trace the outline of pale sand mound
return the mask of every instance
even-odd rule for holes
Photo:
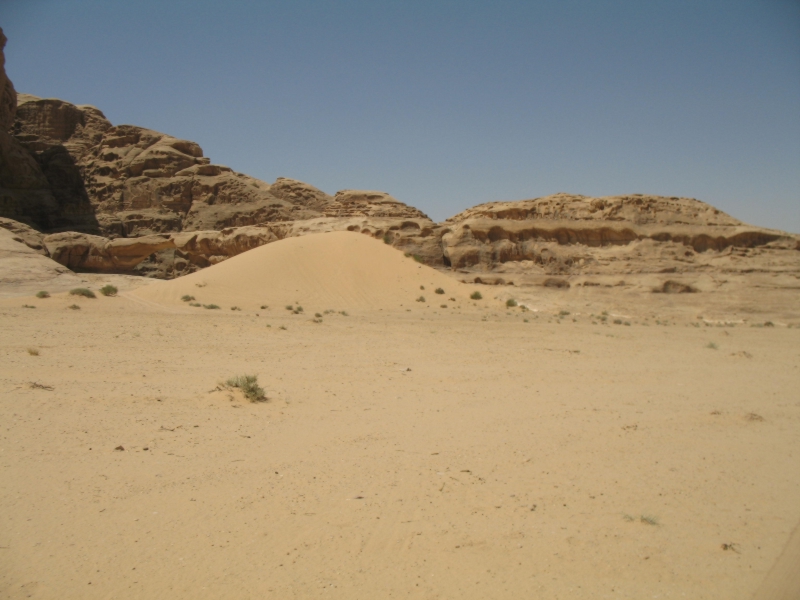
[[[164,304],[185,304],[180,300],[183,295],[196,296],[196,301],[205,304],[216,304],[223,308],[234,306],[253,309],[263,305],[274,307],[298,303],[306,310],[387,309],[401,309],[421,305],[414,301],[422,294],[428,303],[440,303],[453,296],[459,301],[466,301],[474,289],[415,261],[382,242],[361,234],[352,232],[330,232],[286,239],[251,250],[202,271],[170,281],[152,285],[131,294],[141,299]],[[443,288],[445,295],[435,294],[436,288]]]

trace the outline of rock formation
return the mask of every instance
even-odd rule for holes
[[[6,229],[30,249],[74,270],[133,273],[166,279],[192,272],[259,246],[288,237],[328,231],[350,230],[376,237],[431,266],[455,269],[464,280],[486,283],[533,283],[566,290],[570,285],[595,285],[590,276],[657,273],[692,273],[712,269],[742,272],[761,267],[800,273],[800,237],[747,225],[695,199],[634,195],[597,198],[564,194],[514,202],[492,202],[475,206],[437,225],[420,211],[380,191],[342,190],[331,196],[309,184],[283,177],[270,184],[212,163],[197,143],[133,125],[112,125],[96,107],[17,93],[5,74],[2,48],[6,41],[0,29],[0,218],[0,229]],[[691,289],[690,283],[657,281],[657,290],[667,292]]]
[[[635,195],[595,198],[561,193],[537,199],[514,202],[493,202],[471,208],[447,220],[442,226],[443,262],[466,273],[518,273],[517,279],[532,275],[541,276],[593,274],[667,272],[683,272],[706,268],[719,256],[746,256],[797,249],[799,238],[782,232],[749,226],[696,199]],[[790,262],[797,259],[789,253]]]

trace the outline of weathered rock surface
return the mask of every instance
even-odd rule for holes
[[[15,295],[22,293],[35,293],[41,290],[62,290],[80,286],[83,281],[68,269],[29,247],[23,239],[8,229],[0,228],[0,296]]]
[[[686,273],[721,267],[721,260],[727,269],[737,270],[753,268],[753,263],[745,267],[740,258],[770,255],[767,262],[777,269],[797,270],[800,265],[798,252],[800,236],[746,225],[709,205],[694,199],[636,195],[595,198],[565,194],[557,194],[543,198],[513,202],[493,202],[474,207],[451,218],[442,224],[443,260],[447,265],[485,281],[487,273],[505,273],[504,282],[511,280],[543,283],[551,275],[573,276],[657,273]]]
[[[56,210],[56,201],[50,190],[50,184],[34,156],[29,153],[9,131],[14,122],[17,109],[17,95],[12,83],[5,74],[5,60],[3,50],[7,40],[0,28],[0,215],[32,225],[36,222],[43,221]]]

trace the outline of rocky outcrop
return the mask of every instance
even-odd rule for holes
[[[542,198],[515,202],[493,202],[469,209],[442,223],[443,262],[466,273],[500,272],[541,275],[577,275],[619,272],[681,272],[705,268],[715,256],[750,250],[754,253],[787,250],[796,247],[798,238],[782,232],[748,226],[709,205],[694,199],[635,195],[594,198],[564,193]]]
[[[165,249],[174,247],[174,242],[169,236],[163,235],[144,236],[136,238],[120,238],[112,240],[98,236],[76,232],[66,232],[46,236],[43,241],[48,254],[54,261],[76,271],[110,272],[114,273],[131,272],[140,263],[151,255]]]
[[[0,227],[0,297],[18,295],[22,293],[32,294],[42,290],[56,291],[78,287],[83,284],[82,280],[67,268],[51,260],[28,245],[19,235],[4,227]]]
[[[13,85],[5,73],[5,61],[3,49],[7,40],[0,28],[0,215],[30,225],[45,221],[57,211],[57,203],[50,189],[50,184],[34,156],[29,153],[9,131],[14,122],[17,110],[17,95]]]

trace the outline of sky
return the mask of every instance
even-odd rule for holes
[[[281,176],[302,180],[332,194],[341,189],[381,189],[439,221],[482,202],[534,198],[562,191],[593,196],[639,193],[697,198],[749,223],[800,233],[800,0],[719,0],[399,1],[361,0],[221,1],[0,0],[0,25],[8,38],[5,68],[17,91],[99,107],[113,124],[134,124],[198,142],[213,162],[270,182]]]

